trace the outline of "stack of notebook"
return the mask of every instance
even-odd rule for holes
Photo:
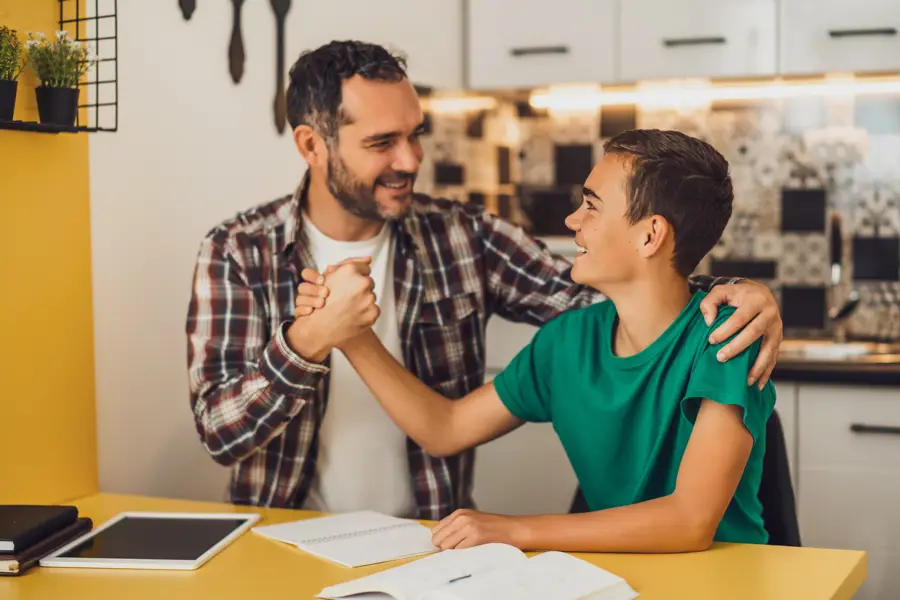
[[[73,506],[27,505],[0,505],[0,575],[20,575],[36,564],[40,559],[92,529],[92,521],[88,518],[79,518],[77,508]]]

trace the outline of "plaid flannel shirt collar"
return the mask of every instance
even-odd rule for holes
[[[307,171],[292,195],[291,203],[291,213],[293,217],[287,221],[286,226],[284,239],[286,244],[281,250],[282,257],[286,259],[290,258],[298,244],[304,240],[302,216],[303,212],[302,208],[305,203],[309,185],[309,175]]]

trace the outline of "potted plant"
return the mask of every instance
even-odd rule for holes
[[[49,123],[70,126],[74,124],[77,113],[79,94],[78,84],[88,69],[96,62],[93,57],[89,57],[86,49],[80,42],[69,39],[67,31],[57,31],[55,40],[47,40],[43,34],[30,35],[26,45],[29,61],[40,84],[35,90],[41,123]]]
[[[17,79],[23,67],[23,62],[21,58],[21,44],[16,31],[0,25],[0,121],[12,121],[17,91]]]

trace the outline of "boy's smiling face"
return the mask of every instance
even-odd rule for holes
[[[626,216],[628,205],[627,191],[631,170],[631,159],[625,154],[605,154],[592,170],[584,184],[582,205],[566,219],[566,226],[575,232],[575,241],[579,248],[579,252],[574,261],[571,277],[574,282],[600,290],[603,284],[632,280],[644,260],[656,252],[651,248],[648,255],[646,245],[646,234],[651,225],[644,220],[631,224]]]

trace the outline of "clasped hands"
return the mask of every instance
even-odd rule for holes
[[[327,268],[323,274],[309,268],[303,269],[300,276],[305,280],[298,287],[294,311],[295,320],[287,332],[288,344],[305,359],[321,362],[334,348],[342,350],[349,341],[371,332],[371,328],[380,315],[374,288],[374,282],[370,275],[370,257],[348,259]]]

